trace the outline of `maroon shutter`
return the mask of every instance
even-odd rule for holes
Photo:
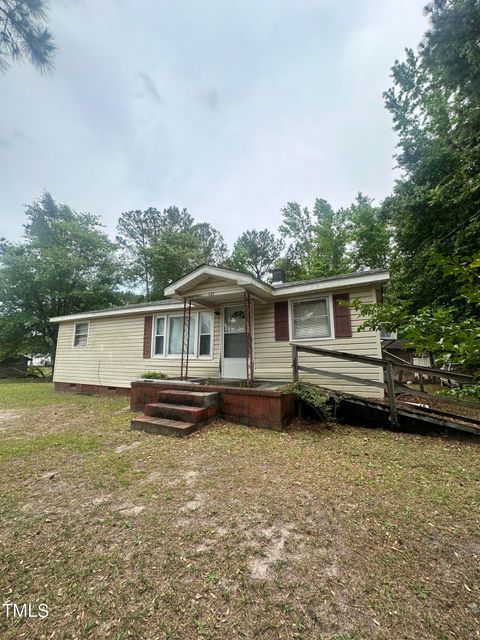
[[[274,305],[275,338],[275,341],[289,341],[288,310],[288,301],[283,301],[281,302],[276,302]]]
[[[151,348],[152,334],[153,316],[145,316],[144,321],[144,330],[143,353],[143,358],[151,358],[151,354],[152,346]]]
[[[346,294],[339,294],[333,295],[334,318],[335,334],[335,338],[346,337],[352,337],[352,333],[350,311],[350,307],[339,303],[343,301],[349,302],[349,294],[345,293]]]

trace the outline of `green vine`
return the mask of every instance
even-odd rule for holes
[[[284,393],[293,395],[306,404],[313,408],[319,417],[321,421],[330,426],[334,425],[334,420],[331,402],[331,395],[327,392],[314,385],[297,382],[281,388]]]

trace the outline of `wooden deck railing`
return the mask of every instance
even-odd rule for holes
[[[404,385],[395,382],[393,368],[417,372],[421,375],[428,374],[435,377],[452,379],[464,384],[473,381],[473,376],[468,374],[443,370],[390,360],[384,357],[382,358],[338,351],[316,347],[309,347],[291,343],[292,351],[292,360],[293,382],[299,382],[299,372],[324,375],[334,379],[387,389],[389,403],[390,421],[393,427],[398,426],[398,418],[395,395],[395,391],[412,393],[411,389]],[[380,382],[375,380],[360,378],[354,375],[340,373],[314,367],[307,367],[299,364],[299,356],[301,352],[318,356],[325,356],[379,367],[383,370],[385,382]],[[434,395],[427,392],[415,392],[416,395],[429,396]],[[450,401],[446,397],[441,400]]]

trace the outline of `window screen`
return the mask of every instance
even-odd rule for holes
[[[198,315],[200,316],[199,333],[199,356],[211,356],[211,347],[212,325],[212,315],[209,313],[204,313],[202,312]]]
[[[83,347],[87,346],[88,334],[89,322],[75,324],[74,345],[76,347]]]
[[[177,316],[173,317],[169,317],[168,354],[171,355],[181,355],[182,351],[183,325],[183,316]],[[196,317],[192,315],[190,323],[189,350],[190,355],[194,355],[194,350]]]
[[[292,302],[293,314],[293,335],[294,339],[309,339],[329,337],[331,334],[328,313],[327,300],[324,298],[315,300]]]
[[[155,344],[154,348],[155,355],[164,355],[165,328],[165,318],[161,317],[157,317],[155,324]]]

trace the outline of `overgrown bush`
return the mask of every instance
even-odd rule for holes
[[[142,379],[152,379],[156,380],[165,379],[167,378],[167,376],[164,372],[158,371],[147,371],[142,373],[139,377]]]
[[[331,400],[331,396],[325,391],[314,385],[297,382],[284,387],[282,391],[287,394],[292,394],[306,404],[314,409],[320,420],[331,427],[334,423]]]

